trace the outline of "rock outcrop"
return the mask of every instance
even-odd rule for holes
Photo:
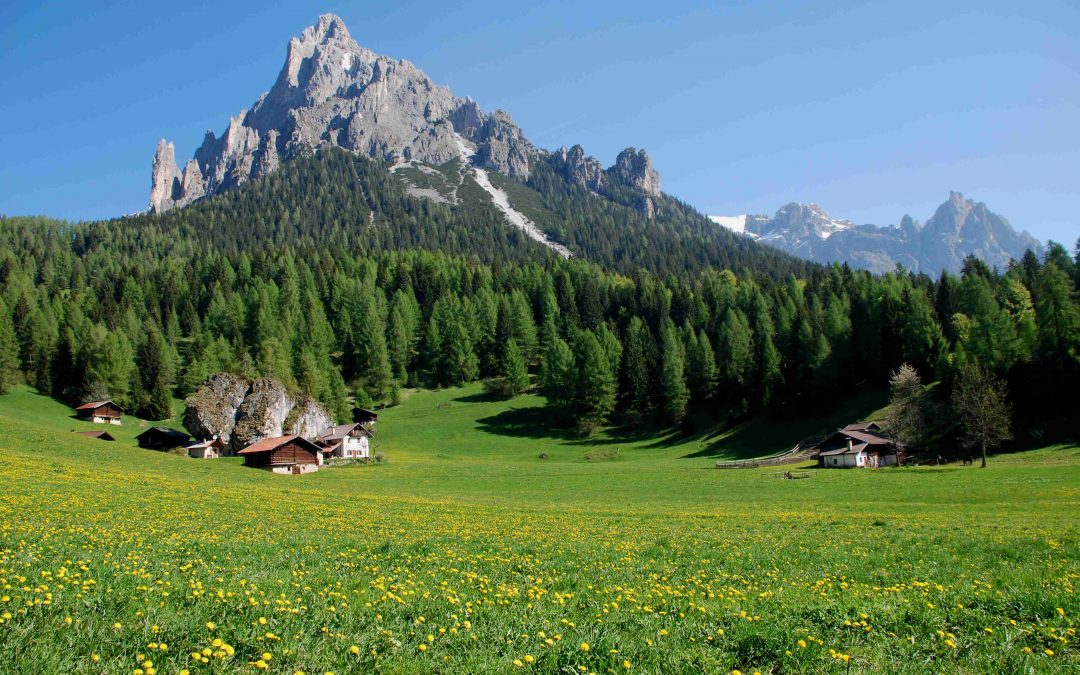
[[[261,439],[294,433],[311,439],[336,423],[326,408],[308,397],[298,402],[279,381],[267,378],[249,382],[245,379],[226,373],[218,373],[209,378],[200,388],[185,400],[184,426],[196,439],[217,436],[228,444],[230,452],[235,453],[244,447]]]
[[[216,436],[225,442],[229,442],[237,421],[237,411],[250,389],[250,384],[246,379],[226,373],[217,373],[209,378],[203,385],[186,399],[183,426],[197,439],[208,439]]]
[[[265,438],[279,436],[286,432],[285,423],[296,402],[281,383],[272,379],[261,379],[254,382],[237,411],[237,421],[230,441],[231,451],[236,452],[246,446]]]
[[[650,218],[655,216],[655,199],[661,197],[660,179],[658,173],[653,167],[651,158],[645,150],[638,150],[630,146],[624,150],[617,156],[615,164],[608,170],[608,174],[615,181],[641,192],[638,209]]]
[[[593,157],[586,155],[581,145],[575,145],[569,148],[564,147],[551,154],[556,167],[564,176],[570,182],[594,193],[602,193],[606,184],[606,175],[600,162]]]
[[[295,433],[308,438],[314,438],[330,427],[335,425],[335,421],[324,407],[312,399],[306,398],[292,409],[285,422],[284,427],[284,433]]]
[[[328,14],[289,42],[285,63],[274,85],[248,109],[233,117],[221,138],[209,131],[182,173],[177,166],[172,145],[162,140],[155,156],[149,209],[159,213],[220,192],[275,170],[282,162],[324,146],[335,146],[390,162],[411,161],[440,164],[460,156],[457,134],[476,144],[475,162],[520,180],[528,178],[533,147],[505,112],[483,113],[474,101],[454,97],[448,88],[436,85],[415,64],[378,55],[354,42],[341,18]]]

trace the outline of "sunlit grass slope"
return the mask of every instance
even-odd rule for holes
[[[731,436],[702,433],[679,439],[604,434],[588,441],[543,431],[539,398],[490,401],[473,389],[410,393],[401,406],[381,413],[377,448],[389,461],[379,466],[332,468],[298,478],[245,469],[234,459],[201,461],[134,448],[139,421],[129,418],[115,444],[76,436],[68,408],[23,389],[0,398],[0,673],[195,673],[732,672],[1070,672],[1079,665],[1076,586],[1080,576],[1080,449],[1057,447],[993,460],[992,467],[822,471],[805,480],[777,480],[775,470],[715,470],[716,457],[745,456],[747,446],[776,451],[814,429],[747,427]]]

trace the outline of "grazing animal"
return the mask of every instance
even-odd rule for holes
[[[963,465],[967,466],[972,465],[974,460],[973,457],[969,456],[963,459]]]

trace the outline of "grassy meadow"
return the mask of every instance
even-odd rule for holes
[[[406,393],[402,405],[381,413],[376,450],[388,458],[382,465],[329,468],[300,478],[244,469],[236,458],[203,461],[137,449],[132,438],[148,424],[127,416],[113,444],[70,433],[93,426],[73,420],[69,408],[22,388],[0,400],[0,673],[473,673],[630,673],[1075,672],[1079,666],[1080,448],[1062,446],[993,458],[988,470],[960,466],[811,472],[806,480],[778,480],[776,469],[716,470],[714,461],[782,452],[802,438],[875,413],[884,394],[866,391],[830,418],[787,424],[759,421],[719,434],[700,421],[688,437],[607,431],[587,440],[549,430],[540,398],[490,401],[477,387]]]

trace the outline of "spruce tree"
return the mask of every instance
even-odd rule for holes
[[[506,396],[513,396],[519,394],[526,390],[529,384],[528,373],[524,357],[521,350],[518,346],[516,340],[511,339],[505,351],[500,370],[501,389]]]
[[[611,369],[609,359],[595,334],[588,330],[580,330],[575,337],[574,356],[577,368],[577,378],[573,402],[578,431],[587,435],[592,433],[606,423],[615,406],[616,386],[615,376]]]
[[[19,348],[11,313],[0,298],[0,393],[7,393],[19,380]]]
[[[649,414],[653,406],[653,396],[651,354],[656,348],[648,328],[640,317],[634,316],[630,321],[625,332],[622,371],[622,386],[624,399],[627,410],[638,416]]]
[[[664,414],[667,421],[673,424],[680,423],[685,416],[690,395],[686,381],[685,363],[683,349],[678,332],[669,318],[661,331],[661,368],[660,383]]]

